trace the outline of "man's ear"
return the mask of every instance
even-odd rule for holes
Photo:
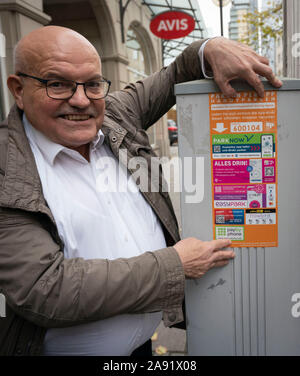
[[[15,101],[18,107],[22,110],[24,109],[23,100],[23,86],[22,79],[19,77],[15,75],[10,75],[7,80],[7,85],[10,91],[14,97],[15,99]]]

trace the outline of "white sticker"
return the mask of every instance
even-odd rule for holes
[[[238,241],[244,240],[244,229],[243,227],[233,226],[228,227],[224,226],[217,226],[216,229],[216,239],[229,239],[234,241]]]

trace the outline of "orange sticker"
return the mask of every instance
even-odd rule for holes
[[[236,99],[230,99],[219,93],[209,94],[211,149],[213,225],[214,239],[231,239],[234,247],[278,247],[278,215],[277,164],[277,91],[266,91],[263,99],[254,92],[239,92]]]

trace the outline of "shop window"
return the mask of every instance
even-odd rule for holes
[[[142,79],[146,77],[150,72],[146,72],[142,46],[140,39],[137,33],[133,29],[129,29],[127,33],[126,44],[127,55],[129,60],[128,70],[128,74],[127,78],[128,82],[136,81],[138,79]]]

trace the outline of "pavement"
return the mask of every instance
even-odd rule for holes
[[[170,328],[166,328],[162,321],[156,330],[152,339],[152,351],[154,356],[187,356],[186,341],[186,331],[182,329]],[[174,187],[178,187],[179,175],[179,170],[175,168],[170,168],[169,192],[170,196],[175,212],[179,225],[180,232],[181,230],[180,203],[180,192],[174,192]],[[171,162],[175,163],[178,156],[178,149],[177,145],[170,147],[171,157]],[[168,174],[165,172],[165,176],[167,179]]]

